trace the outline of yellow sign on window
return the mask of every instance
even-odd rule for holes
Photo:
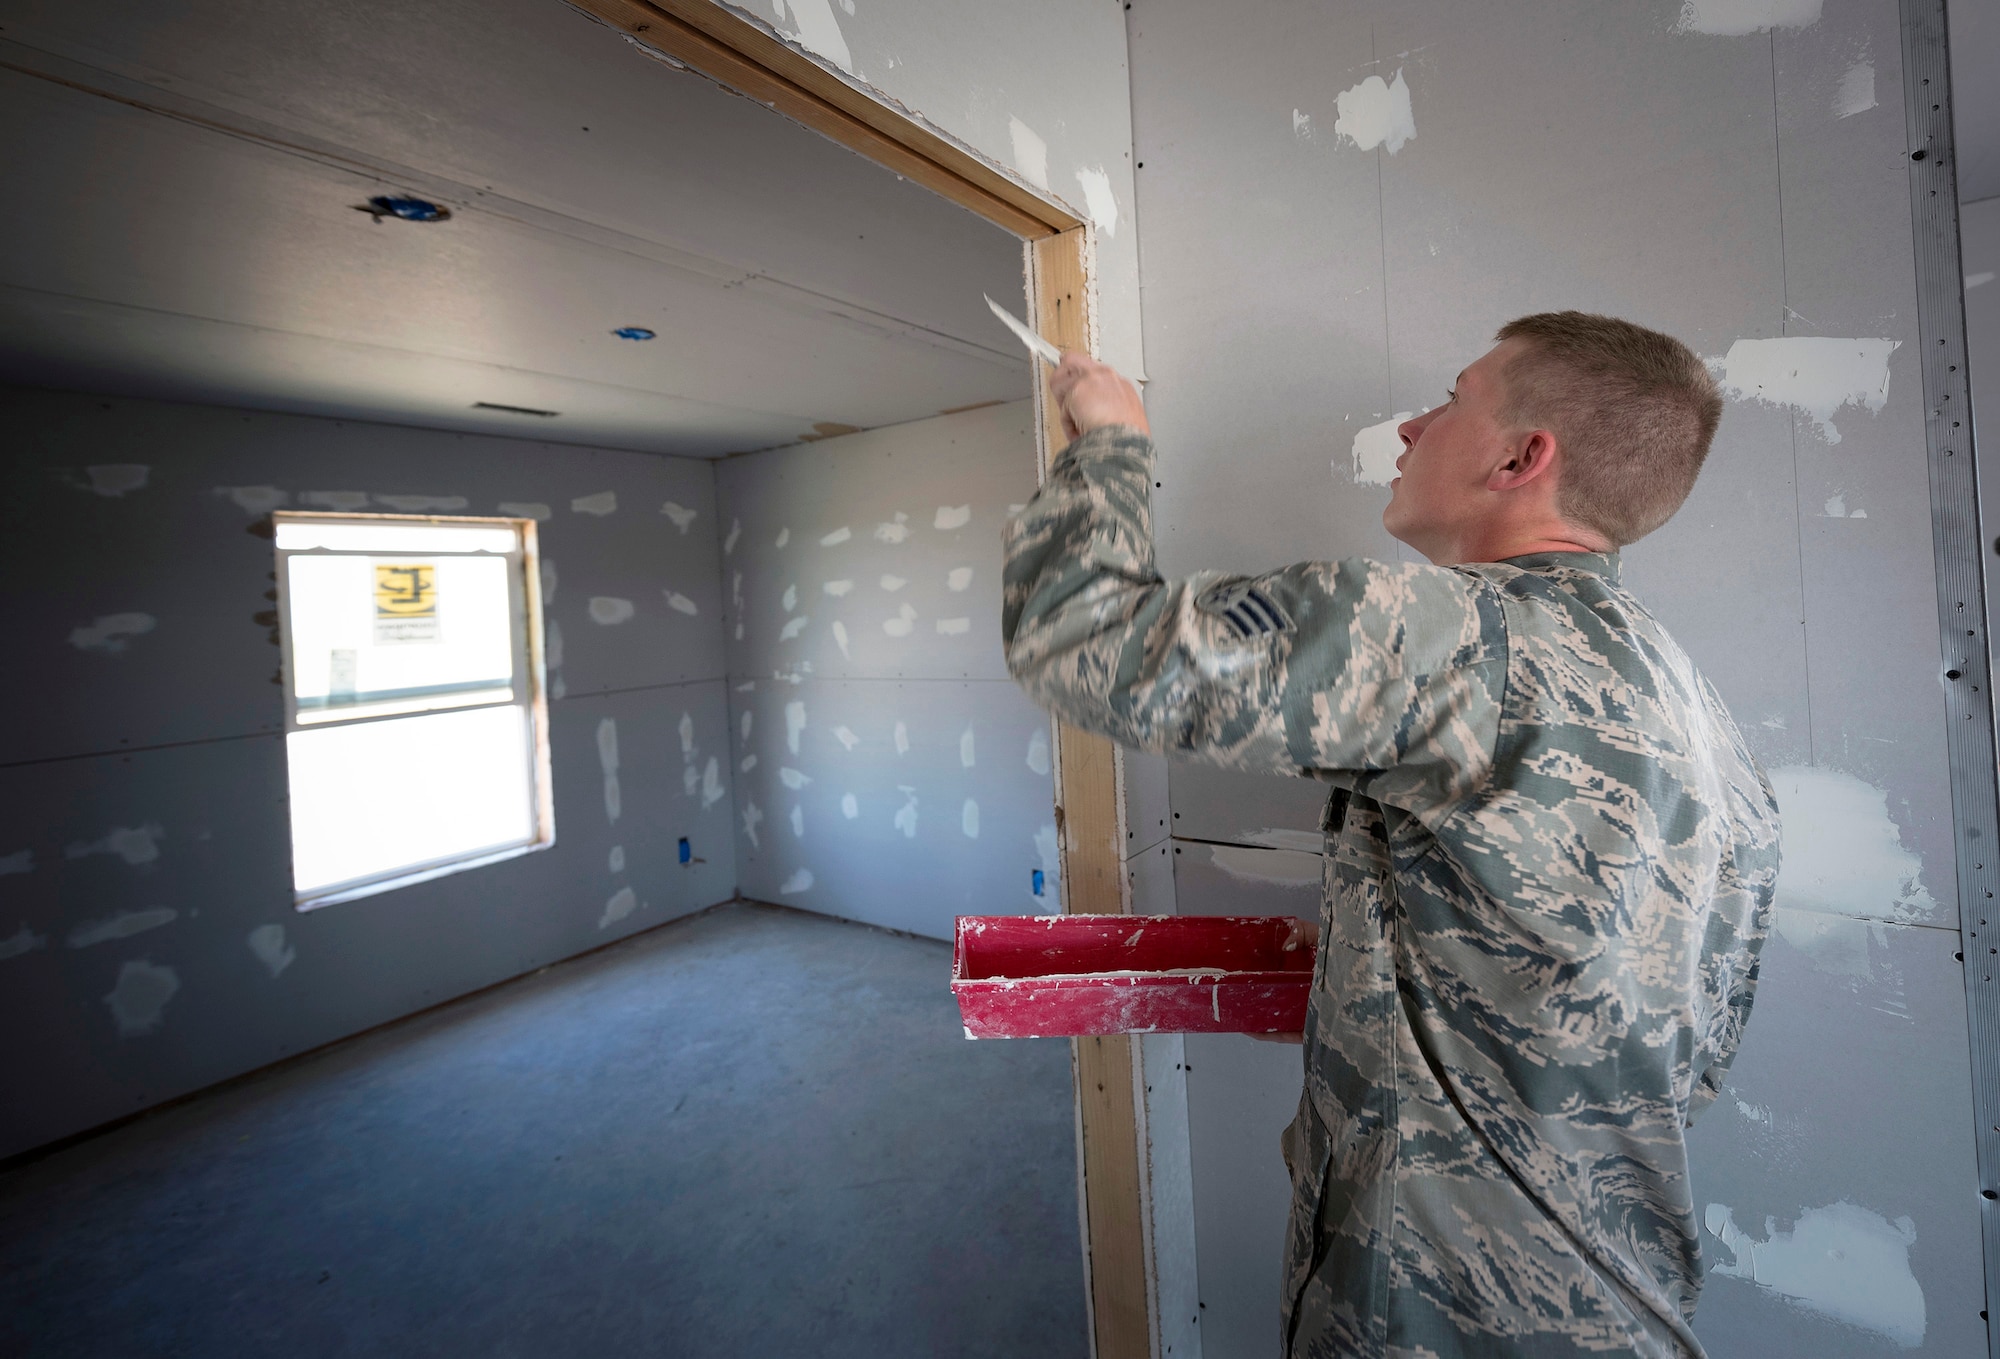
[[[441,636],[439,623],[434,562],[378,561],[374,563],[374,639],[377,644],[438,642]]]

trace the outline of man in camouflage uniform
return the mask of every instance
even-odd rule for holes
[[[1570,312],[1523,318],[1465,372],[1447,404],[1399,426],[1405,446],[1384,524],[1435,565],[1353,559],[1299,564],[1258,576],[1161,579],[1154,566],[1148,491],[1154,455],[1138,393],[1103,364],[1067,355],[1054,382],[1072,441],[1008,531],[1003,628],[1011,672],[1034,698],[1069,722],[1131,745],[1250,771],[1316,777],[1334,788],[1325,815],[1326,892],[1305,1039],[1303,1100],[1283,1144],[1294,1187],[1280,1301],[1288,1356],[1699,1356],[1690,1325],[1699,1286],[1699,1245],[1683,1130],[1716,1093],[1747,1022],[1777,869],[1778,809],[1724,704],[1661,625],[1618,582],[1617,548],[1665,522],[1691,489],[1721,411],[1701,362],[1679,342],[1621,321]]]

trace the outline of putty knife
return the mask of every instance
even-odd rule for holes
[[[1060,366],[1061,352],[1052,344],[1040,336],[988,296],[982,295],[993,312],[1022,342],[1032,354],[1041,358],[1052,366]]]

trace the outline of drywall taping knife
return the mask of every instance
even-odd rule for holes
[[[1043,359],[1053,367],[1061,364],[1061,353],[1055,346],[1040,336],[998,304],[989,296],[983,295],[990,309],[1027,348],[1034,355]]]

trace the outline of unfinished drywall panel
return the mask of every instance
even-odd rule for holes
[[[2000,198],[1991,198],[1961,207],[1961,249],[1963,257],[1969,373],[1972,389],[1983,523],[2000,526],[2000,470],[1996,470],[1994,449],[2000,448]],[[2000,592],[1989,587],[1987,598],[1989,625],[2000,620]]]

